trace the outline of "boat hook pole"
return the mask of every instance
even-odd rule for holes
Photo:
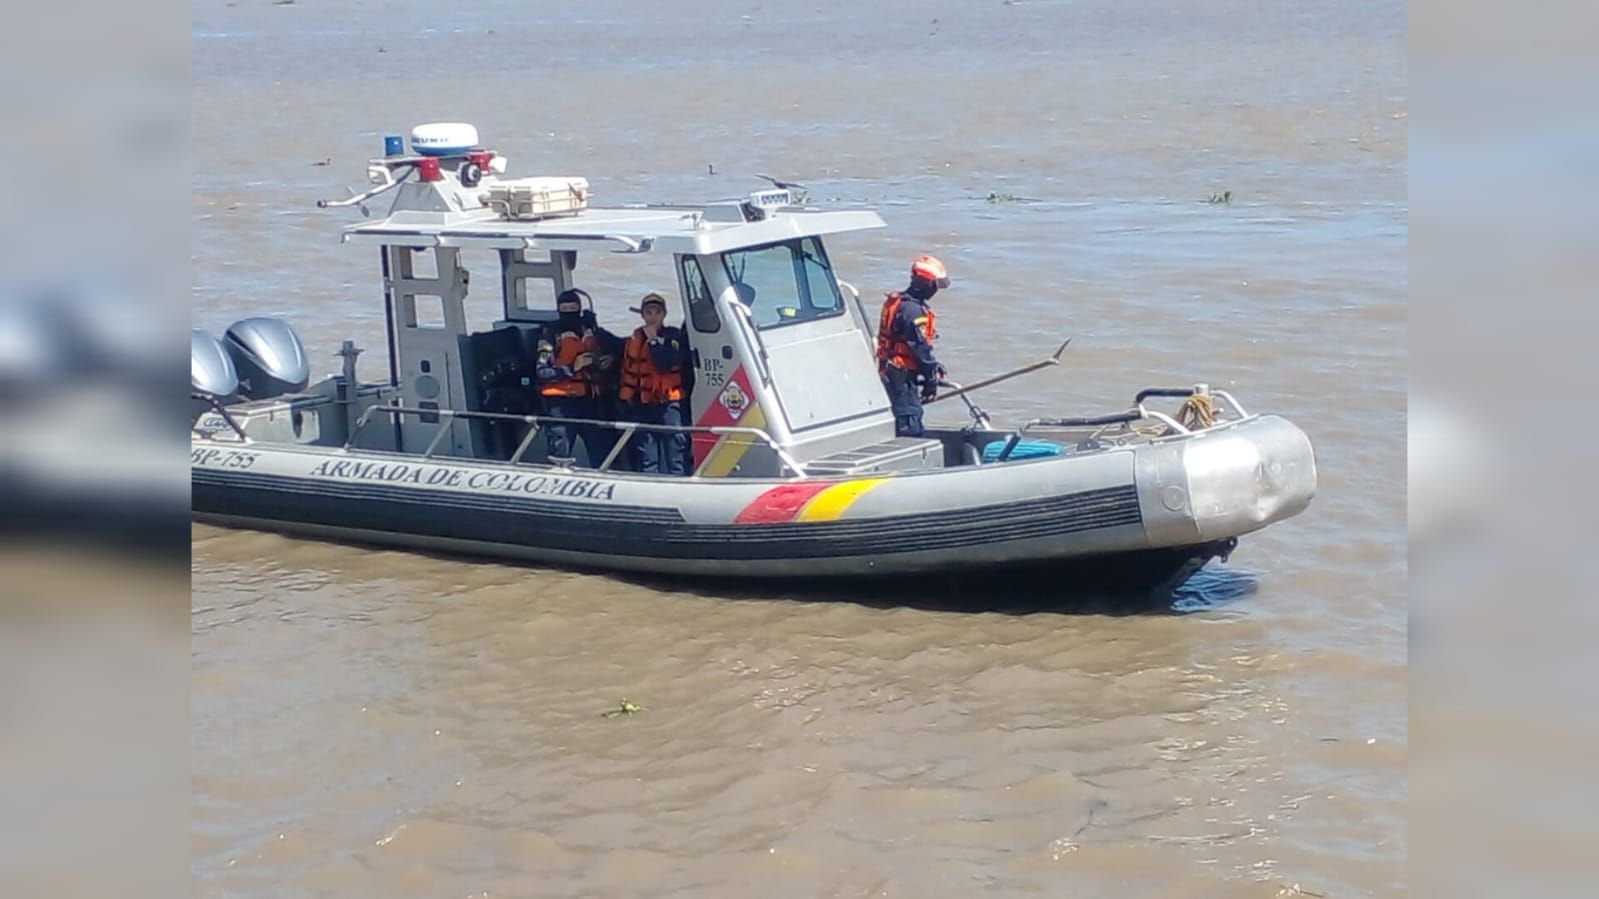
[[[984,410],[974,404],[966,393],[962,392],[958,394],[966,406],[973,421],[974,426],[983,430],[992,430],[992,423],[990,418]],[[952,388],[953,391],[962,391],[962,385],[945,379],[938,380],[938,386]],[[952,396],[957,394],[952,392]]]
[[[1053,355],[1021,367],[935,396],[923,403],[932,403],[958,396],[1020,376],[1039,369],[1059,364],[1061,356],[1072,339],[1065,340]]]

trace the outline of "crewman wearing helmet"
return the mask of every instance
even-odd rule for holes
[[[922,402],[933,398],[945,370],[933,354],[933,344],[937,337],[934,312],[927,304],[938,290],[950,286],[945,266],[935,257],[924,255],[913,260],[909,284],[905,290],[888,294],[881,312],[876,348],[879,373],[890,402],[898,436],[923,436]]]
[[[558,320],[545,326],[538,338],[536,376],[537,387],[549,416],[562,419],[600,419],[603,414],[601,399],[621,348],[621,339],[597,325],[590,299],[585,291],[573,288],[563,291],[557,298]],[[591,467],[599,465],[615,444],[615,432],[599,426],[553,422],[546,427],[549,457],[569,460],[575,456],[575,438],[582,437]],[[582,308],[587,299],[590,309]]]

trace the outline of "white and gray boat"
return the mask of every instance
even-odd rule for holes
[[[321,537],[637,573],[795,579],[1018,572],[1057,567],[1097,572],[1129,590],[1170,589],[1246,534],[1304,511],[1317,488],[1313,449],[1302,430],[1277,415],[1248,413],[1229,393],[1200,385],[1144,390],[1124,412],[994,425],[957,384],[940,396],[965,402],[972,421],[915,438],[897,437],[874,359],[875,314],[834,270],[826,245],[831,236],[884,226],[876,212],[803,207],[783,188],[697,206],[594,207],[583,178],[505,178],[505,158],[480,147],[470,125],[435,125],[413,131],[410,155],[395,137],[367,169],[373,188],[326,207],[365,206],[387,194],[389,213],[345,227],[344,242],[374,248],[382,271],[388,371],[377,383],[356,378],[356,348],[345,340],[342,372],[312,383],[304,347],[287,324],[274,318],[245,318],[218,340],[197,329],[192,336],[192,506],[195,520]],[[672,282],[692,351],[692,476],[673,477],[620,470],[641,424],[591,421],[620,435],[605,458],[549,458],[543,437],[552,418],[531,412],[532,334],[555,317],[554,296],[571,286],[579,262],[603,267],[617,253],[659,261],[659,275],[638,293]],[[481,331],[468,328],[467,309],[497,319]]]

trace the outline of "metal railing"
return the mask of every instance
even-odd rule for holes
[[[808,476],[803,465],[796,460],[763,429],[733,426],[681,426],[535,415],[442,409],[424,409],[404,406],[374,405],[366,409],[358,419],[344,445],[345,451],[352,448],[357,436],[374,414],[427,416],[441,420],[441,425],[421,455],[425,459],[433,458],[439,446],[451,432],[450,421],[455,419],[512,422],[530,425],[529,430],[507,462],[517,465],[529,449],[544,425],[555,423],[600,427],[623,432],[596,471],[608,471],[637,431],[681,432],[690,434],[701,433],[723,436],[743,436],[759,440],[771,448],[783,465],[800,477]],[[695,477],[701,476],[703,464],[693,472]]]
[[[1194,387],[1168,388],[1155,387],[1142,389],[1136,394],[1134,407],[1122,412],[1101,416],[1065,418],[1037,418],[1027,421],[1007,441],[999,456],[999,461],[1007,460],[1023,436],[1036,428],[1077,428],[1098,427],[1090,439],[1097,438],[1107,428],[1117,425],[1126,425],[1140,421],[1158,421],[1169,429],[1168,436],[1187,435],[1194,433],[1194,429],[1187,427],[1168,414],[1147,408],[1143,402],[1150,397],[1187,398],[1200,393],[1224,400],[1240,420],[1248,418],[1248,413],[1229,392],[1200,385]],[[1210,427],[1222,424],[1222,420],[1218,418]]]
[[[1157,387],[1144,388],[1135,395],[1135,407],[1142,409],[1144,400],[1150,397],[1187,398],[1200,393],[1225,400],[1232,408],[1240,419],[1248,417],[1248,413],[1229,392],[1202,384],[1191,387],[1179,387],[1175,388]]]

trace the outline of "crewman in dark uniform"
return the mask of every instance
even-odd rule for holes
[[[557,418],[598,420],[603,415],[600,399],[609,372],[615,365],[623,341],[597,325],[592,308],[592,300],[585,291],[574,288],[563,291],[557,298],[558,321],[544,325],[537,342],[536,384],[549,416]],[[605,428],[554,422],[545,425],[550,458],[569,459],[575,456],[575,439],[582,437],[592,467],[601,463],[615,443],[615,432]]]
[[[629,419],[640,423],[681,427],[688,424],[684,386],[688,347],[686,335],[680,328],[666,325],[667,304],[660,294],[650,293],[643,298],[638,309],[644,322],[627,341],[624,349],[619,397]],[[642,473],[661,473],[682,477],[687,472],[689,439],[686,431],[639,430],[634,437],[635,469]]]
[[[944,265],[935,257],[923,255],[912,262],[910,283],[905,290],[888,294],[882,309],[877,337],[876,352],[880,375],[895,418],[896,436],[923,436],[922,403],[936,396],[937,386],[946,371],[933,354],[933,345],[937,338],[934,311],[927,305],[936,292],[950,284]]]

